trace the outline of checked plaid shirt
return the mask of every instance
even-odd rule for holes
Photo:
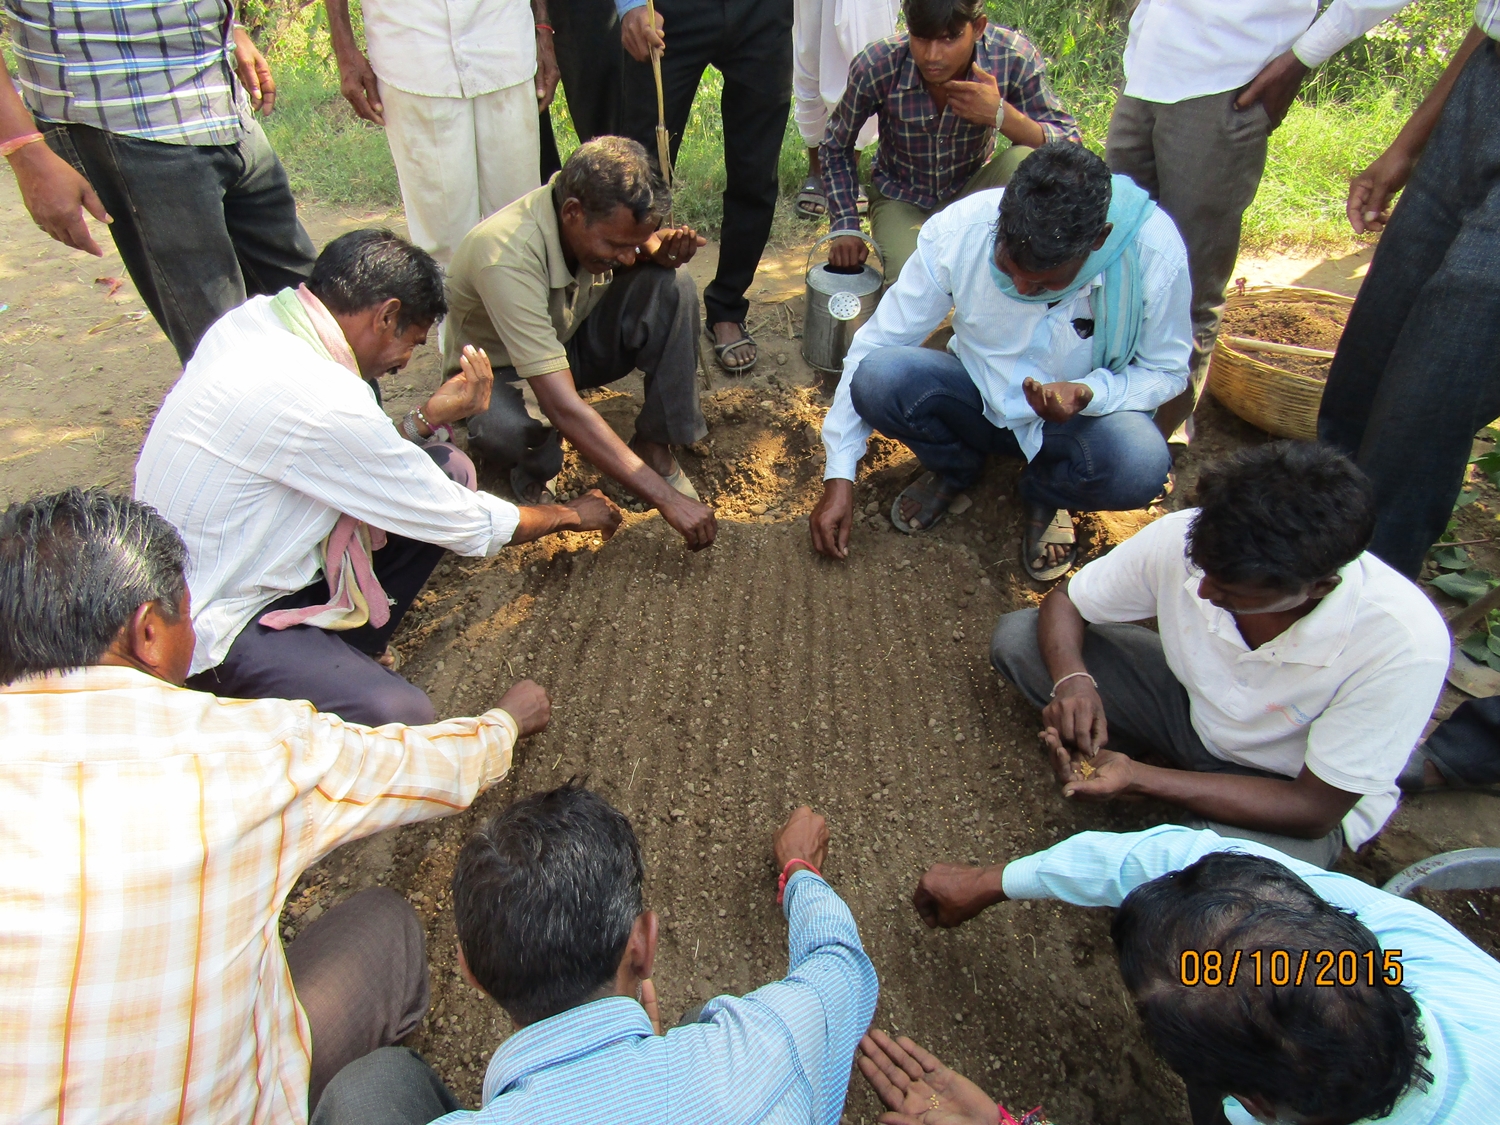
[[[26,104],[39,123],[82,124],[108,132],[159,142],[194,145],[231,145],[240,141],[249,108],[236,77],[230,0],[182,0],[172,3],[149,0],[0,0],[10,29],[20,85]]]
[[[952,201],[993,153],[997,129],[965,121],[947,106],[939,114],[910,53],[908,35],[902,34],[869,45],[851,62],[848,86],[830,120],[828,137],[821,149],[831,231],[859,230],[856,138],[864,122],[873,114],[879,117],[879,142],[871,177],[881,195],[932,211]],[[1061,107],[1046,82],[1042,56],[1026,38],[1014,31],[991,24],[976,44],[974,61],[996,79],[1002,97],[1041,126],[1048,140],[1081,140],[1074,118]]]
[[[418,727],[362,727],[316,711],[306,701],[222,699],[171,685],[132,668],[96,666],[0,686],[0,1034],[0,1121],[17,1123],[110,1122],[143,1125],[301,1125],[306,1122],[311,1043],[308,1021],[294,993],[277,923],[284,902],[302,872],[341,843],[462,809],[509,769],[518,728],[505,710]]]

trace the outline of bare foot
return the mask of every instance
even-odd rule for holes
[[[664,478],[670,476],[676,468],[676,462],[669,446],[634,437],[629,444],[629,448],[634,452],[655,472]]]

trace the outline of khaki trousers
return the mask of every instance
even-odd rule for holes
[[[387,136],[398,176],[410,238],[446,268],[459,241],[482,220],[539,185],[539,122],[533,81],[527,81],[473,98],[441,98],[412,94],[380,82]]]
[[[1112,115],[1106,146],[1106,160],[1112,172],[1129,176],[1174,219],[1187,249],[1192,290],[1192,324],[1194,336],[1189,388],[1157,409],[1156,421],[1164,436],[1184,443],[1191,437],[1191,417],[1205,381],[1219,325],[1226,289],[1237,260],[1243,214],[1255,197],[1266,163],[1269,118],[1260,103],[1240,111],[1233,106],[1239,91],[1230,91],[1168,104],[1151,103],[1121,94]]]
[[[880,249],[887,285],[894,283],[908,259],[915,253],[921,227],[938,209],[926,210],[913,204],[885,198],[873,184],[867,186],[871,235]],[[998,148],[992,156],[970,179],[955,199],[963,198],[976,192],[1006,185],[1020,162],[1033,151],[1030,147],[1012,145],[1002,149]]]

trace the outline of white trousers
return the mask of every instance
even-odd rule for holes
[[[472,99],[431,97],[401,91],[384,82],[380,84],[388,141],[397,171],[411,240],[446,268],[459,241],[474,225],[540,184],[538,106],[533,82],[529,80]]]
[[[810,148],[821,144],[826,137],[827,120],[844,93],[851,60],[870,43],[895,34],[896,0],[794,0],[794,76],[795,118],[804,143]],[[856,143],[861,150],[876,140],[876,121],[873,117],[863,124]]]

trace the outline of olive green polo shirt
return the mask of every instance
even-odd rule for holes
[[[564,345],[607,292],[613,273],[595,276],[580,266],[576,274],[568,271],[550,183],[524,195],[474,227],[460,242],[448,270],[446,288],[449,309],[445,332],[444,372],[450,375],[459,369],[458,357],[465,344],[485,349],[494,368],[513,367],[520,378],[529,378],[569,368]]]

